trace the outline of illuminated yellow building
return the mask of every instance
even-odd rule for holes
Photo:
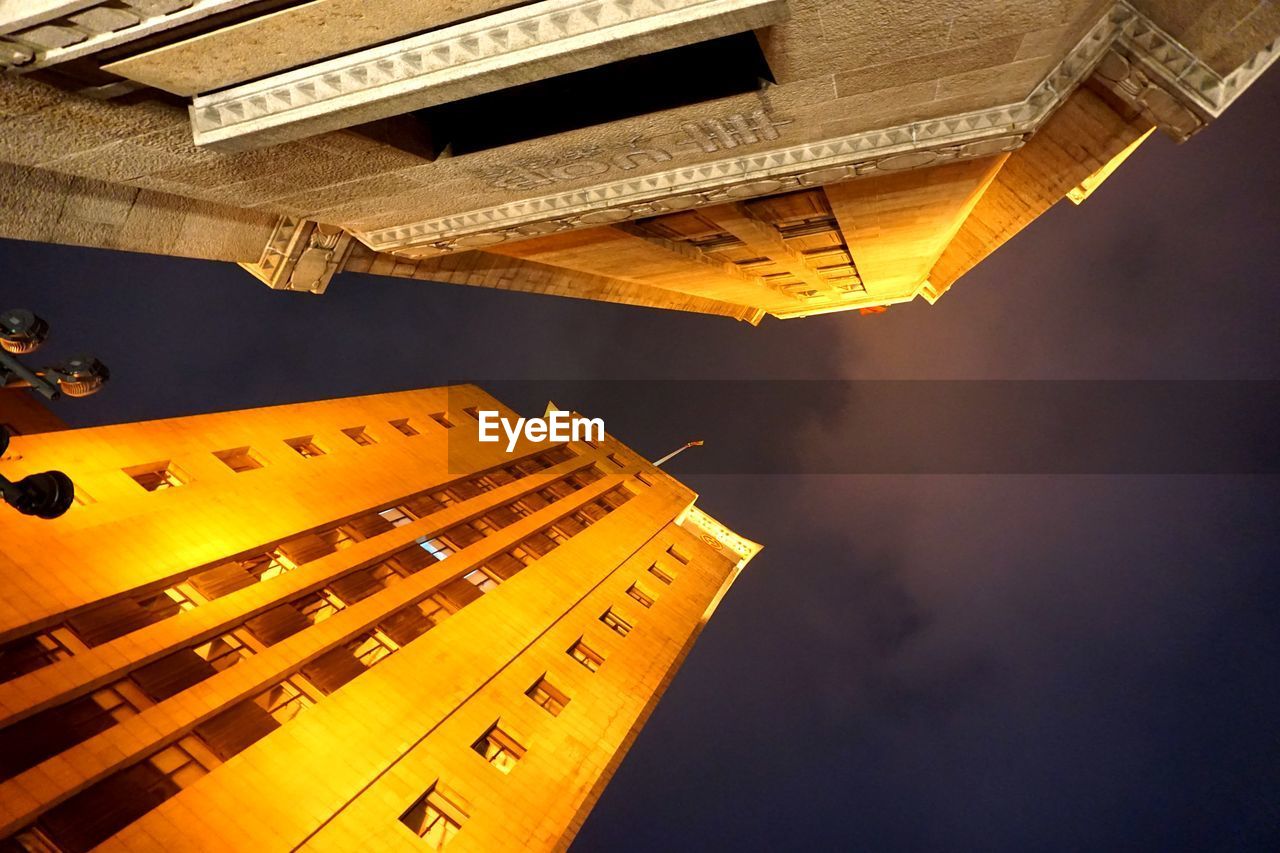
[[[41,0],[0,5],[0,153],[0,236],[237,262],[271,288],[321,294],[341,270],[727,316],[749,322],[936,300],[970,269],[1064,197],[1079,203],[1155,128],[1182,142],[1212,123],[1280,54],[1280,5],[1262,0],[975,0],[971,2],[836,0],[309,0]]]
[[[408,850],[558,849],[568,845],[727,588],[760,547],[731,533],[694,506],[695,494],[617,442],[519,445],[514,453],[477,441],[475,409],[510,411],[472,385],[15,437],[3,465],[6,476],[57,466],[77,482],[77,506],[52,522],[4,512],[0,527],[0,850]]]

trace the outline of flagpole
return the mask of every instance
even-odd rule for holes
[[[674,451],[666,455],[653,463],[654,467],[659,467],[663,464],[687,449],[704,445],[704,440],[691,441]]]

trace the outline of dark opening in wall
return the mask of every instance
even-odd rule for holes
[[[427,127],[427,135],[438,152],[448,145],[455,156],[572,130],[758,90],[774,80],[754,32],[745,32],[604,65],[413,112]]]

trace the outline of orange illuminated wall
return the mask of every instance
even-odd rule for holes
[[[5,512],[0,526],[0,839],[0,850],[175,849],[555,849],[567,846],[723,593],[758,548],[693,507],[694,494],[617,442],[521,445],[509,456],[500,444],[479,444],[471,408],[505,408],[471,385],[17,437],[4,473],[11,477],[56,466],[76,480],[78,502],[64,518],[45,522]]]

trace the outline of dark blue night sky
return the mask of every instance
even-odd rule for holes
[[[671,465],[713,515],[766,546],[725,600],[581,833],[576,848],[586,851],[840,849],[883,851],[1280,850],[1280,479],[1274,475],[1010,475],[700,474],[695,449]],[[749,327],[729,320],[480,289],[345,274],[321,298],[270,292],[234,266],[1,241],[4,304],[34,308],[53,324],[50,356],[90,349],[113,368],[113,383],[97,398],[59,403],[58,413],[77,426],[469,381],[527,380],[506,398],[530,414],[549,397],[574,406],[578,379],[1280,379],[1280,157],[1280,73],[1272,71],[1206,132],[1180,147],[1156,135],[1082,207],[1061,203],[956,285],[936,306],[909,304],[877,316],[833,315]],[[613,433],[652,458],[693,437],[726,454],[740,412],[730,404],[691,418],[622,387],[597,409]],[[840,408],[780,418],[769,437],[805,470],[819,470],[832,442],[857,443],[860,418]]]

